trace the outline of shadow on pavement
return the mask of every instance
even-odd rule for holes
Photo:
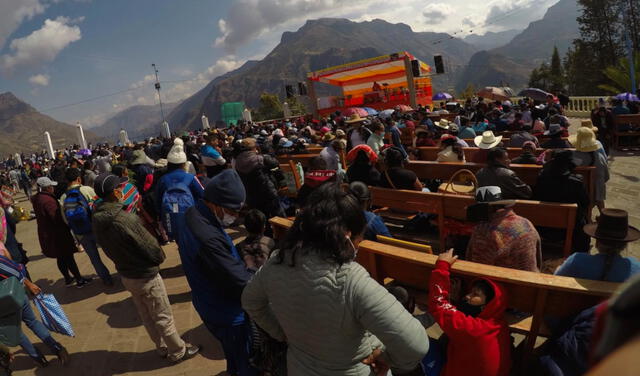
[[[201,355],[208,359],[215,360],[220,360],[225,359],[222,348],[219,342],[207,329],[203,323],[199,326],[183,333],[182,338],[186,341],[192,344],[199,344],[203,346],[203,349]]]
[[[160,270],[160,274],[163,279],[182,277],[185,275],[181,264],[171,267],[165,268]]]
[[[75,285],[70,287],[66,287],[62,278],[55,281],[43,278],[34,282],[39,286],[40,286],[44,293],[49,293],[54,294],[58,302],[63,305],[85,300],[103,293],[108,294],[115,294],[124,291],[124,288],[117,275],[112,275],[114,283],[114,286],[105,286],[100,279],[94,276],[94,278],[90,284],[78,289]]]
[[[142,325],[131,297],[130,296],[125,299],[120,301],[103,304],[97,308],[97,311],[108,317],[107,322],[108,325],[113,328],[134,328]]]
[[[191,302],[192,300],[191,292],[187,290],[187,292],[176,294],[169,294],[168,296],[169,300],[172,305],[174,304],[181,303]]]

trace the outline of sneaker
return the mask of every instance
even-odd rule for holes
[[[188,359],[192,358],[199,353],[202,349],[202,345],[188,345],[184,354],[181,358],[174,360],[171,361],[174,363],[178,363]]]
[[[75,281],[75,279],[73,278],[70,279],[65,281],[65,287],[72,287],[74,285]]]
[[[69,363],[69,359],[70,357],[68,352],[64,346],[60,345],[60,349],[58,350],[56,354],[60,362],[63,366],[65,366]]]
[[[87,285],[91,283],[92,281],[92,279],[88,278],[83,278],[79,280],[78,279],[76,286],[78,288],[82,288]]]

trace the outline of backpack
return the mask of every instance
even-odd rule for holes
[[[183,220],[187,209],[195,205],[195,201],[187,184],[182,181],[179,181],[168,187],[162,197],[161,206],[162,216],[165,222],[167,233],[171,236],[175,238],[175,231],[178,226],[179,221]]]
[[[92,232],[91,213],[88,201],[86,199],[81,193],[79,188],[75,188],[67,191],[63,206],[63,210],[69,226],[74,234],[79,235],[88,234]]]

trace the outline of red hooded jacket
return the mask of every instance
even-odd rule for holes
[[[494,289],[495,295],[478,316],[474,318],[459,311],[449,302],[450,278],[450,264],[445,261],[438,261],[430,279],[428,309],[449,339],[446,355],[447,360],[441,375],[446,376],[505,376],[509,374],[511,363],[510,355],[511,343],[508,325],[503,318],[507,303],[507,297],[504,288],[490,280],[484,278]]]

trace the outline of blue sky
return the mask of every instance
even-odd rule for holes
[[[52,117],[70,123],[80,122],[88,126],[97,125],[124,108],[137,104],[153,104],[157,102],[153,87],[152,62],[158,65],[161,81],[174,81],[163,84],[163,101],[178,101],[194,93],[215,77],[239,66],[248,59],[260,59],[276,46],[283,31],[298,29],[307,18],[344,17],[357,21],[380,18],[393,22],[406,22],[416,31],[439,31],[454,32],[462,30],[482,33],[486,30],[524,29],[529,22],[542,17],[546,8],[558,0],[495,0],[481,3],[463,0],[435,1],[412,0],[209,0],[0,0],[0,92],[10,91]],[[66,105],[121,91],[125,92],[97,100],[71,106]]]

